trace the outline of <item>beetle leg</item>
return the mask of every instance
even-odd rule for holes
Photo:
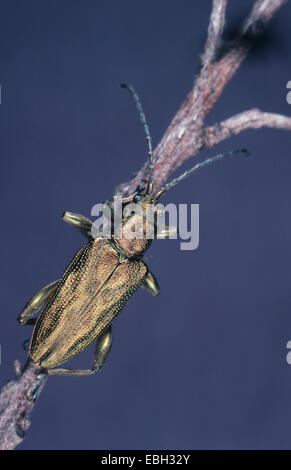
[[[159,230],[156,236],[157,239],[173,238],[177,238],[177,227],[173,226],[167,226],[167,224],[164,228],[164,229]]]
[[[60,280],[57,280],[42,288],[42,289],[32,296],[16,319],[23,325],[35,324],[35,319],[31,319],[39,310],[44,303],[45,303],[56,288]]]
[[[65,211],[62,217],[63,220],[79,230],[81,233],[89,239],[92,239],[91,230],[92,225],[92,221],[86,217],[79,214],[74,213],[67,211]]]
[[[146,277],[142,284],[143,289],[144,288],[154,296],[155,296],[159,295],[160,291],[159,286],[157,280],[154,275],[150,272],[148,272]]]
[[[51,374],[64,375],[76,375],[74,376],[88,375],[92,374],[101,369],[110,351],[112,343],[112,329],[111,324],[98,338],[96,344],[93,364],[91,369],[72,369],[62,368],[52,369],[48,369],[48,374],[53,375]]]
[[[28,326],[34,326],[37,320],[37,316],[36,318],[31,318],[27,319],[24,323],[24,321],[19,319],[19,317],[17,318],[19,322],[23,325]]]

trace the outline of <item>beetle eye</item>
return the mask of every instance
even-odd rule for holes
[[[134,203],[138,203],[142,198],[143,197],[139,194],[136,194],[133,199],[133,200]]]

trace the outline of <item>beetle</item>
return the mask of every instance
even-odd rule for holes
[[[79,229],[89,240],[75,255],[60,279],[44,287],[29,300],[19,315],[18,320],[22,325],[35,324],[29,346],[28,355],[30,362],[46,374],[79,375],[87,375],[101,369],[110,350],[112,341],[112,322],[138,288],[143,287],[155,296],[159,294],[159,287],[156,278],[149,270],[144,260],[144,254],[153,241],[146,236],[147,209],[150,204],[154,209],[154,217],[152,222],[155,238],[158,238],[156,227],[157,205],[160,197],[169,189],[198,169],[226,156],[241,152],[246,153],[244,149],[217,155],[199,163],[175,179],[154,191],[153,186],[154,169],[152,145],[149,130],[140,100],[133,87],[127,83],[120,86],[128,89],[133,98],[146,135],[148,151],[148,178],[144,182],[143,187],[138,187],[134,193],[122,199],[123,208],[134,202],[141,210],[141,215],[129,214],[121,219],[121,238],[116,238],[113,232],[109,238],[93,238],[92,233],[92,221],[82,215],[69,212],[65,212],[63,216],[64,221]],[[93,363],[91,369],[71,369],[57,367],[80,352],[95,340],[96,343]],[[142,239],[128,237],[134,224],[140,222],[142,227]],[[161,237],[168,236],[172,228],[166,227]],[[38,319],[32,317],[41,309]]]

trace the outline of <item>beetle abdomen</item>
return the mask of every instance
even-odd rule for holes
[[[40,367],[51,368],[65,361],[79,352],[91,343],[102,332],[125,305],[128,300],[138,287],[146,275],[147,271],[146,265],[140,260],[119,262],[118,252],[114,249],[109,241],[102,239],[88,242],[76,255],[65,272],[56,291],[45,306],[36,324],[31,343],[29,356],[32,362]]]

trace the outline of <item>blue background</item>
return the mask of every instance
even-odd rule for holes
[[[88,377],[50,377],[32,415],[32,425],[19,449],[186,449],[291,448],[291,369],[286,360],[286,342],[291,339],[290,150],[290,133],[280,130],[263,129],[247,131],[221,144],[214,150],[204,150],[201,159],[232,148],[249,147],[251,159],[229,159],[202,170],[166,194],[163,203],[200,203],[200,245],[197,251],[181,251],[177,240],[156,241],[146,255],[148,264],[159,280],[162,294],[157,299],[140,289],[114,323],[112,351],[102,372]],[[92,205],[111,197],[115,186],[129,179],[144,161],[146,153],[144,134],[131,99],[118,85],[125,80],[133,83],[141,96],[155,145],[159,141],[178,107],[191,87],[207,31],[211,2],[186,0],[111,1],[99,0],[26,1],[4,0],[1,4],[0,30],[2,103],[0,107],[1,195],[1,308],[0,342],[2,347],[1,384],[13,376],[13,359],[26,360],[21,342],[30,335],[31,328],[18,325],[15,318],[28,298],[42,286],[58,278],[73,255],[85,241],[80,234],[60,219],[64,209],[89,215]],[[290,5],[286,5],[274,16],[265,38],[242,65],[207,118],[206,123],[214,123],[252,107],[290,115],[291,107],[286,103],[287,81],[291,79],[290,56]],[[227,12],[227,29],[230,33],[249,12],[253,0],[230,2]],[[89,348],[71,361],[70,366],[87,368],[92,360],[93,348]],[[188,160],[182,169],[192,167],[194,160]]]

